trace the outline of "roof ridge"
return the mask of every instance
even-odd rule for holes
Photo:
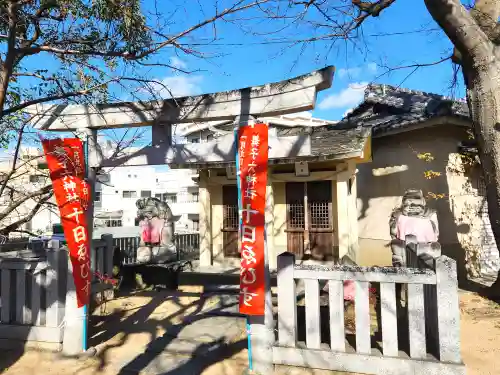
[[[455,99],[451,97],[434,93],[431,93],[423,91],[404,88],[399,87],[387,84],[381,84],[371,83],[365,88],[364,101],[369,100],[369,95],[372,94],[379,96],[382,96],[377,92],[373,89],[378,89],[382,90],[383,94],[381,95],[386,95],[385,91],[388,89],[391,91],[399,93],[404,93],[429,97],[434,99],[445,100],[459,103],[463,103],[463,100],[459,99]]]

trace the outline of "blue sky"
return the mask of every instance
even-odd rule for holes
[[[413,69],[398,69],[386,75],[387,67],[394,68],[416,64],[429,64],[451,54],[451,44],[429,15],[423,1],[407,0],[398,0],[377,18],[368,18],[361,28],[362,38],[353,43],[337,39],[293,46],[276,42],[278,37],[293,40],[316,36],[310,27],[287,27],[290,23],[282,22],[283,30],[278,34],[269,34],[270,30],[281,27],[278,20],[271,25],[267,22],[253,19],[254,12],[245,13],[244,28],[241,23],[218,22],[215,27],[205,27],[183,41],[207,45],[203,46],[195,45],[190,47],[201,53],[202,57],[173,48],[166,48],[150,60],[165,62],[192,73],[180,73],[164,67],[143,67],[134,72],[139,76],[153,78],[166,84],[176,96],[180,96],[235,89],[287,79],[329,65],[334,65],[337,69],[332,88],[320,93],[313,115],[320,118],[338,120],[362,100],[364,86],[370,82],[384,83],[408,88],[458,97],[464,97],[463,85],[460,79],[459,90],[451,91],[452,65],[449,61],[435,66],[420,68],[412,73]],[[174,35],[214,14],[214,1],[200,1],[168,0],[159,10],[165,14],[175,9],[175,15],[170,19],[169,34]],[[28,61],[29,67],[50,66],[57,69],[46,56],[37,56]],[[124,100],[133,98],[126,87],[115,91],[116,96]],[[154,0],[143,0],[143,7],[146,12],[153,10]],[[223,9],[235,0],[218,0],[219,9]],[[159,86],[160,94],[169,97]]]
[[[416,64],[431,63],[449,55],[451,51],[451,44],[437,26],[427,12],[423,1],[399,0],[377,18],[371,18],[364,23],[362,31],[365,38],[356,44],[339,41],[326,41],[310,44],[302,51],[302,44],[294,47],[281,44],[258,44],[275,40],[276,36],[253,36],[231,24],[219,23],[217,27],[217,39],[207,51],[209,58],[199,58],[181,53],[171,48],[165,50],[161,55],[183,69],[200,71],[187,75],[156,69],[150,70],[147,74],[163,81],[177,94],[182,95],[233,89],[282,80],[330,65],[336,66],[337,71],[332,88],[320,94],[314,113],[316,117],[335,120],[341,119],[345,112],[357,104],[362,98],[364,85],[373,81],[419,90],[460,97],[464,96],[461,80],[458,92],[451,90],[452,65],[449,61],[435,66],[422,68],[410,74],[413,69],[401,69],[382,75],[387,69]],[[204,17],[197,4],[191,6],[184,21],[186,25]],[[195,37],[207,40],[214,35],[209,27]],[[269,26],[252,23],[252,32],[261,30],[264,35]],[[298,35],[292,30],[283,34],[290,38],[303,38],[306,34]],[[171,27],[181,30],[185,25],[181,21]],[[207,4],[205,12],[211,8]]]

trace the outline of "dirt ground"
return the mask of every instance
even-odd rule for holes
[[[132,370],[126,370],[126,364],[143,353],[151,342],[159,339],[173,326],[214,303],[210,299],[203,301],[202,308],[197,293],[184,293],[174,298],[159,297],[152,293],[133,297],[119,298],[107,304],[104,318],[94,330],[92,339],[97,346],[98,351],[96,356],[88,358],[70,359],[51,353],[31,350],[24,353],[2,352],[0,356],[0,373],[8,375],[23,375],[46,374],[50,375],[77,374],[81,375],[100,374],[106,375],[140,373]],[[499,373],[500,363],[500,305],[471,293],[460,293],[462,352],[468,375],[491,375]],[[246,373],[247,359],[245,333],[243,329],[232,337],[234,344],[233,349],[220,354],[220,362],[207,361],[197,370],[184,368],[156,372],[161,374],[178,375],[240,375]],[[335,373],[294,368],[296,369],[278,369],[277,373],[281,375],[309,374],[324,375]],[[172,364],[173,369],[182,361],[186,362],[190,358],[179,353]]]

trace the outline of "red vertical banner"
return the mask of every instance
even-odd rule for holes
[[[268,156],[268,126],[263,123],[241,126],[238,131],[239,183],[240,205],[240,235],[241,257],[239,311],[246,315],[263,315],[265,304],[265,285],[264,281],[265,273],[265,216]]]
[[[73,269],[73,276],[76,289],[78,308],[86,305],[89,300],[91,278],[90,261],[90,240],[88,236],[88,229],[85,211],[88,205],[90,194],[89,187],[84,179],[85,165],[82,140],[76,138],[67,138],[65,139],[43,139],[42,143],[59,211],[66,241],[68,246]]]

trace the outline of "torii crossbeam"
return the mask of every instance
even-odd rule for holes
[[[34,124],[39,130],[60,131],[76,130],[82,128],[101,129],[163,125],[191,122],[202,122],[218,120],[233,120],[236,116],[251,115],[258,117],[267,116],[274,116],[314,109],[317,92],[331,87],[335,67],[329,66],[319,70],[284,81],[235,90],[148,102],[127,102],[93,105],[80,105],[62,104],[38,105],[30,107],[30,113],[35,115]]]
[[[252,117],[274,116],[314,109],[317,92],[331,87],[333,79],[334,67],[330,66],[320,70],[284,81],[236,90],[195,96],[140,103],[127,102],[95,105],[71,105],[67,104],[35,106],[29,110],[34,116],[32,121],[37,129],[51,131],[64,131],[85,130],[92,133],[102,129],[152,126],[152,145],[133,151],[125,151],[125,155],[107,159],[96,142],[91,153],[89,163],[91,167],[106,167],[150,165],[168,165],[173,168],[198,168],[207,163],[229,163],[235,161],[234,146],[234,137],[229,136],[203,144],[172,145],[171,139],[172,125],[177,123],[200,122],[241,119]],[[271,132],[269,136],[270,152],[270,162],[286,158],[306,157],[311,154],[310,140],[307,134],[288,137],[278,137],[276,133]]]

